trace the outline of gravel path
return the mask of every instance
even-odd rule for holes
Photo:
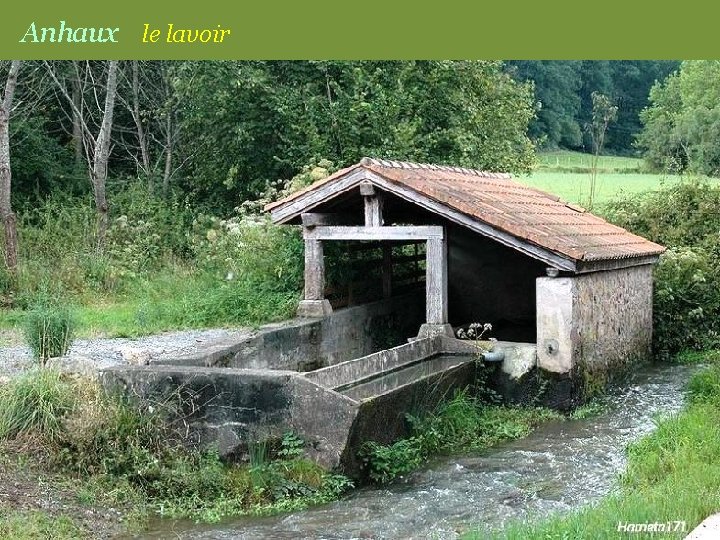
[[[97,370],[117,365],[130,364],[145,364],[149,359],[163,358],[194,353],[216,343],[251,335],[251,330],[246,328],[216,329],[166,332],[161,334],[136,338],[113,338],[77,339],[66,356],[56,359],[51,359],[51,363],[62,369],[85,371],[89,369]],[[34,361],[27,346],[10,346],[0,348],[0,378],[11,377],[32,366]]]

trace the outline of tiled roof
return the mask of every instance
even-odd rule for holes
[[[510,175],[456,167],[364,158],[360,163],[331,175],[282,200],[267,206],[268,211],[300,198],[305,194],[336,181],[361,168],[365,169],[400,187],[406,188],[517,238],[576,261],[596,261],[654,256],[664,252],[664,247],[611,224],[580,207],[563,201],[555,196],[513,181]]]

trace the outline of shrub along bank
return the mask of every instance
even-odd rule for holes
[[[698,351],[720,347],[720,211],[720,187],[701,181],[686,181],[663,189],[611,203],[607,209],[608,218],[619,225],[668,247],[655,270],[654,317],[654,338],[656,351],[660,357],[671,358],[674,353],[686,349]]]
[[[524,437],[545,420],[563,418],[557,413],[546,408],[530,407],[504,406],[482,398],[488,394],[481,389],[459,391],[449,400],[440,404],[436,410],[422,417],[408,417],[412,428],[411,436],[389,445],[382,445],[372,442],[365,445],[362,452],[370,479],[377,483],[387,483],[418,468],[431,458],[438,455],[483,450],[504,440]]]

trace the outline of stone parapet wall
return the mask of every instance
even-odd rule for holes
[[[299,318],[263,326],[249,336],[217,344],[199,353],[154,361],[151,364],[183,366],[226,367],[248,369],[268,369],[289,370],[305,372],[367,355],[405,343],[407,339],[417,335],[418,329],[425,319],[424,291],[420,290],[400,296],[338,310],[322,318],[310,319]]]

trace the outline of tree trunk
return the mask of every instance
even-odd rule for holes
[[[166,121],[166,132],[165,165],[163,177],[163,196],[168,197],[170,177],[172,173],[173,142],[173,135],[172,131],[173,127],[172,120],[172,113],[168,110]]]
[[[72,124],[73,128],[72,133],[72,141],[75,157],[75,163],[78,168],[82,166],[84,161],[83,150],[82,107],[82,83],[80,79],[80,73],[79,62],[73,60],[73,66],[75,69],[75,76],[72,81],[72,99],[74,106],[72,109]]]
[[[151,169],[148,147],[140,113],[139,62],[135,60],[132,63],[132,87],[133,109],[132,115],[136,126],[138,142],[140,149],[143,173],[146,177],[148,182],[148,186],[151,192],[154,190],[154,181]]]
[[[17,257],[18,249],[16,217],[12,209],[11,200],[11,181],[12,177],[11,170],[9,134],[9,123],[16,84],[21,62],[15,59],[11,64],[0,106],[0,218],[3,222],[5,242],[5,262],[7,269],[14,278],[17,274]]]
[[[106,196],[106,186],[113,120],[114,107],[117,88],[117,73],[118,61],[108,61],[108,70],[105,101],[102,123],[95,143],[93,165],[91,172],[91,177],[97,214],[98,249],[102,250],[108,226],[108,219],[109,209]]]

